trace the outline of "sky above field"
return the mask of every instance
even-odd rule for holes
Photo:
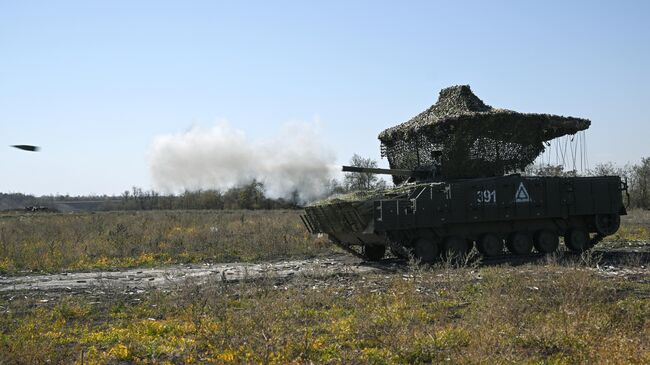
[[[457,84],[470,84],[473,91],[489,105],[525,112],[543,112],[589,118],[593,123],[587,134],[589,162],[633,163],[650,155],[649,139],[650,131],[650,1],[404,1],[400,2],[362,1],[222,1],[0,1],[0,145],[35,144],[43,148],[38,154],[0,147],[0,191],[40,194],[117,194],[133,186],[153,188],[152,161],[156,142],[188,133],[224,136],[236,135],[248,144],[263,144],[251,156],[274,154],[269,146],[280,147],[291,138],[286,126],[301,126],[317,139],[313,147],[327,149],[327,160],[335,164],[345,164],[354,153],[379,159],[378,133],[421,112],[435,102],[440,88]],[[226,132],[213,130],[227,124]],[[211,170],[210,162],[199,167]]]

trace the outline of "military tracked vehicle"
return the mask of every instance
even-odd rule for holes
[[[585,119],[544,114],[525,114],[487,106],[465,85],[442,89],[437,103],[411,120],[380,133],[382,154],[388,158],[391,169],[376,169],[344,167],[343,171],[392,175],[396,187],[383,190],[357,192],[320,201],[306,207],[303,222],[310,232],[327,234],[331,242],[348,251],[369,260],[380,260],[389,248],[396,256],[412,255],[422,262],[432,263],[440,257],[463,256],[475,246],[482,255],[489,257],[505,254],[524,255],[532,252],[549,253],[558,250],[561,237],[567,249],[576,252],[587,250],[619,229],[621,215],[626,214],[623,197],[628,185],[617,176],[580,177],[572,176],[527,176],[521,172],[541,154],[549,140],[566,135],[571,135],[588,128],[591,122]]]

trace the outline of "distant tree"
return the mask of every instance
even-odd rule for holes
[[[599,163],[587,172],[589,176],[621,176],[625,180],[631,177],[632,167],[631,165],[619,166],[611,162],[607,162],[603,163]]]
[[[611,162],[607,162],[603,163],[600,163],[596,165],[587,172],[591,176],[606,176],[617,175],[619,168],[618,166]]]
[[[337,194],[341,194],[346,192],[346,186],[342,185],[340,181],[336,179],[332,179],[327,182],[325,187],[326,195],[327,196],[329,196]]]
[[[300,194],[298,190],[299,189],[294,189],[291,193],[290,197],[289,198],[289,203],[296,206],[300,205],[301,201]]]
[[[362,173],[352,172],[346,174],[344,178],[344,183],[345,189],[349,191],[362,190],[368,190],[386,187],[386,182],[375,175],[377,174],[369,173]],[[355,153],[350,160],[350,165],[355,167],[370,168],[377,168],[378,166],[377,162],[370,158],[365,158]]]
[[[525,171],[526,174],[536,176],[576,176],[578,175],[576,170],[569,170],[565,171],[563,165],[549,165],[531,165],[526,168]]]
[[[632,166],[630,184],[630,192],[632,203],[632,205],[645,209],[650,209],[650,157],[642,158],[640,164]]]
[[[249,184],[244,186],[238,189],[238,204],[240,209],[258,209],[262,208],[265,200],[264,193],[264,184],[256,180],[254,180]]]
[[[223,200],[221,192],[214,190],[209,190],[204,192],[201,201],[201,209],[223,209]]]

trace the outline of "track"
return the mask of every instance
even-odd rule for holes
[[[158,268],[134,269],[115,271],[81,272],[39,275],[32,275],[5,277],[0,276],[0,292],[31,290],[55,290],[78,291],[92,288],[108,291],[123,290],[140,291],[156,288],[168,288],[188,282],[200,284],[212,281],[231,282],[235,281],[271,279],[306,276],[329,276],[340,273],[357,274],[380,270],[376,265],[366,265],[362,262],[346,255],[336,255],[330,257],[260,263],[239,263],[188,265],[176,265]]]
[[[650,262],[650,250],[645,249],[628,249],[608,250],[598,249],[588,253],[581,254],[568,251],[560,251],[550,255],[539,253],[533,253],[525,255],[502,255],[488,258],[482,257],[477,259],[480,265],[488,266],[505,264],[516,265],[541,262],[546,262],[555,260],[559,262],[587,262],[597,264],[602,264],[632,266],[647,264]]]
[[[108,292],[116,291],[137,293],[153,289],[172,288],[186,283],[201,284],[212,282],[229,282],[253,280],[285,280],[289,278],[321,278],[342,275],[360,275],[374,273],[401,273],[408,270],[409,262],[399,259],[386,259],[376,262],[365,262],[355,257],[341,254],[326,257],[258,263],[236,263],[193,265],[178,265],[158,268],[134,269],[116,271],[82,272],[39,275],[27,275],[6,277],[0,276],[0,292],[7,293],[26,291],[60,291],[81,292],[90,290]],[[589,256],[560,251],[554,255],[535,254],[516,256],[509,255],[487,258],[477,257],[468,259],[464,264],[477,266],[512,265],[553,262],[562,263],[584,263],[606,274],[624,268],[647,273],[650,260],[650,245],[639,248],[632,248],[604,250],[594,250]]]

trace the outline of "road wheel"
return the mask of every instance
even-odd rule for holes
[[[571,251],[580,253],[590,248],[590,239],[589,235],[587,231],[581,228],[573,228],[566,233],[564,237],[565,246]]]
[[[380,260],[384,257],[386,248],[386,246],[380,245],[371,245],[367,244],[365,245],[364,246],[364,258],[369,261],[376,261]]]
[[[517,255],[523,255],[531,253],[533,246],[533,241],[530,235],[526,233],[522,232],[515,232],[510,234],[507,241],[507,247],[510,252]]]
[[[444,252],[445,257],[450,258],[459,258],[464,256],[468,253],[471,248],[470,243],[465,239],[458,236],[450,236],[445,240],[444,247]]]
[[[420,238],[415,241],[414,246],[414,256],[419,259],[421,263],[432,263],[439,257],[440,251],[438,243],[433,240],[426,238]]]
[[[478,251],[482,254],[487,257],[496,256],[502,254],[504,245],[503,244],[503,240],[495,234],[491,233],[488,233],[481,236],[477,243]]]
[[[619,214],[599,214],[594,217],[596,230],[598,233],[604,236],[611,235],[615,233],[619,229],[621,220]]]
[[[551,253],[557,251],[559,244],[559,239],[558,234],[554,232],[549,230],[540,230],[535,234],[534,241],[534,246],[537,251],[541,253]]]
[[[398,248],[396,248],[390,247],[390,253],[397,258],[402,259],[408,259],[408,255],[404,254],[410,249],[404,247]]]

